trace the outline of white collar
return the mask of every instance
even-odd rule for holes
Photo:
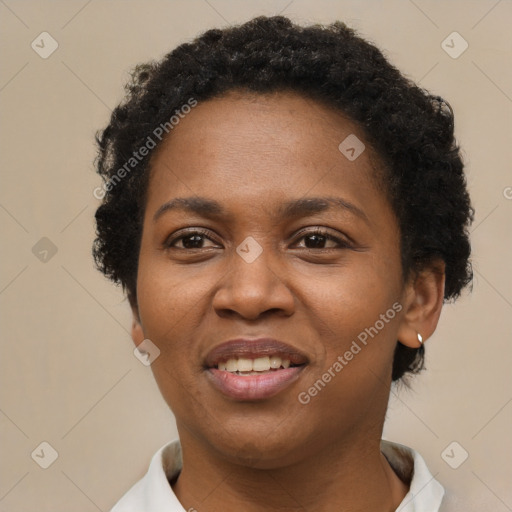
[[[385,456],[397,474],[403,474],[410,482],[410,487],[408,492],[398,507],[395,512],[438,512],[444,495],[444,488],[431,474],[422,456],[415,450],[404,445],[384,440],[381,440],[381,451]]]
[[[174,493],[169,482],[180,472],[182,465],[182,455],[180,441],[176,439],[164,445],[153,455],[147,472],[117,503],[110,512],[182,512],[186,512]],[[418,452],[411,448],[389,441],[381,440],[381,451],[398,474],[404,474],[412,479],[410,483],[410,489],[395,512],[438,512],[444,493],[444,488],[431,474],[424,460]]]

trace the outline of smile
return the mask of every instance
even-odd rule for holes
[[[219,370],[231,372],[240,375],[251,375],[270,372],[278,370],[282,368],[285,369],[289,368],[291,363],[289,359],[284,359],[276,355],[271,356],[266,356],[253,359],[247,358],[231,358],[226,361],[219,362],[217,366]]]
[[[207,378],[214,388],[226,397],[240,401],[247,401],[262,400],[270,398],[281,392],[296,381],[309,361],[306,355],[291,345],[271,338],[263,338],[255,339],[239,338],[222,343],[211,350],[205,359],[204,367]]]
[[[254,401],[268,399],[283,391],[299,378],[302,371],[306,365],[291,365],[289,360],[268,356],[251,360],[246,358],[230,359],[225,362],[219,362],[217,368],[209,368],[206,373],[209,381],[215,389],[227,397],[239,401]]]

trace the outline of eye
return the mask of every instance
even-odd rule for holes
[[[306,239],[305,245],[306,245],[305,249],[325,249],[327,250],[339,248],[346,248],[351,247],[351,244],[347,241],[331,234],[327,230],[319,228],[305,232],[300,232],[299,235],[303,235],[298,240]],[[322,247],[329,241],[334,242],[336,246],[326,247]]]
[[[316,249],[323,250],[339,249],[351,247],[351,245],[348,241],[330,234],[326,229],[317,228],[312,230],[299,232],[300,238],[297,240],[305,240],[305,245],[303,248],[312,250]],[[196,228],[188,231],[178,236],[174,235],[168,238],[164,244],[165,248],[183,250],[205,249],[204,243],[206,239],[215,244],[215,240],[210,236],[210,232],[206,230]],[[334,243],[334,246],[328,247],[324,246],[329,241]],[[177,244],[181,242],[182,246],[180,248]],[[209,247],[218,247],[218,245],[213,245]]]
[[[210,232],[205,230],[199,229],[193,229],[179,236],[171,236],[164,244],[165,248],[175,248],[180,250],[184,250],[203,249],[203,244],[205,239],[214,242],[214,240],[209,236]],[[176,243],[181,241],[183,247],[176,247]]]

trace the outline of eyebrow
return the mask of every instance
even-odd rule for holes
[[[329,196],[330,197],[311,197],[288,201],[278,207],[277,216],[283,220],[295,217],[301,217],[315,214],[334,209],[348,211],[365,221],[365,223],[370,223],[364,211],[352,203],[342,198]],[[155,221],[165,213],[172,210],[179,210],[197,214],[207,218],[214,218],[229,217],[228,213],[221,204],[214,200],[203,197],[193,196],[194,197],[175,198],[161,205],[155,213],[153,219]]]

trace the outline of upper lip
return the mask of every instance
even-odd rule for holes
[[[219,362],[222,362],[232,358],[245,358],[254,359],[260,357],[270,356],[274,355],[289,360],[291,364],[298,365],[304,364],[308,362],[308,358],[300,351],[294,347],[282,341],[266,337],[256,339],[240,338],[229,340],[214,347],[207,355],[205,361],[205,367],[210,368],[217,366]]]

